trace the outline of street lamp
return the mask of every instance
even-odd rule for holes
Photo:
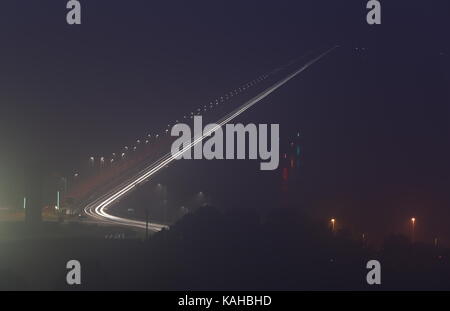
[[[57,191],[57,199],[55,209],[59,211],[60,207],[60,191]]]
[[[332,218],[331,221],[332,231],[334,234],[335,230],[335,222],[336,222],[335,218]]]
[[[414,218],[411,218],[412,238],[412,242],[416,241],[415,240],[415,228],[416,218],[412,217]]]

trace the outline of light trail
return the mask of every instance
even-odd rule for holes
[[[119,199],[131,192],[138,185],[147,182],[149,178],[154,175],[173,161],[179,156],[188,151],[194,146],[210,135],[219,128],[232,120],[269,95],[328,54],[339,46],[335,46],[321,54],[307,63],[299,69],[252,98],[217,122],[215,127],[193,139],[193,141],[175,154],[168,153],[144,169],[133,177],[129,179],[86,206],[84,210],[86,214],[100,221],[111,224],[129,226],[142,229],[146,229],[146,222],[142,221],[129,219],[112,215],[107,213],[107,208]],[[150,231],[159,231],[169,226],[156,223],[149,223],[148,227]]]

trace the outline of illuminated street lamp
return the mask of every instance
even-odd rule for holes
[[[332,232],[334,233],[335,231],[335,225],[336,221],[335,218],[332,218],[331,221]]]
[[[60,193],[61,192],[57,191],[57,199],[55,209],[58,210],[60,209]]]
[[[412,234],[412,242],[416,241],[415,240],[415,228],[416,218],[412,217],[414,218],[411,218],[411,226],[412,232],[411,230]]]

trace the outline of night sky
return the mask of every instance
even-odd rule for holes
[[[310,157],[309,175],[319,214],[322,202],[333,201],[349,207],[342,214],[366,215],[379,211],[384,225],[389,226],[391,217],[399,219],[410,211],[392,210],[395,205],[415,205],[411,211],[427,217],[431,226],[450,216],[448,208],[449,164],[450,45],[448,36],[450,8],[448,1],[382,1],[382,26],[368,26],[365,19],[365,0],[329,1],[305,0],[289,1],[123,1],[113,0],[82,1],[82,26],[68,26],[65,21],[66,0],[2,0],[0,13],[0,205],[16,205],[22,195],[26,166],[39,166],[43,171],[69,174],[90,156],[113,152],[119,147],[147,132],[159,130],[180,115],[255,77],[286,63],[307,51],[339,44],[343,47],[329,59],[274,98],[272,109],[289,109],[292,115],[299,115],[299,126],[310,129],[307,139],[314,152]],[[255,119],[270,122],[270,110],[267,106],[263,111],[255,111]],[[364,46],[368,51],[364,56],[353,51]],[[286,121],[286,131],[298,126]],[[245,121],[255,122],[250,111]]]

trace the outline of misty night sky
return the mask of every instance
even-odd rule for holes
[[[358,200],[369,202],[374,195],[370,188],[394,179],[396,184],[411,192],[411,204],[415,203],[414,188],[431,189],[439,194],[440,205],[448,203],[450,70],[449,27],[450,7],[448,1],[382,1],[382,26],[369,27],[365,20],[365,1],[302,1],[128,1],[110,0],[82,1],[82,26],[68,26],[65,21],[66,0],[2,0],[0,11],[0,204],[15,205],[21,196],[25,165],[38,165],[46,171],[66,174],[90,156],[110,152],[147,132],[161,129],[169,121],[235,87],[283,64],[309,50],[339,44],[348,51],[363,46],[372,52],[363,75],[348,56],[336,55],[314,73],[303,79],[310,90],[321,94],[322,110],[311,108],[311,123],[320,122],[320,131],[329,135],[308,136],[310,144],[320,144],[328,155],[336,149],[342,161],[322,162],[326,157],[318,151],[313,164],[321,168],[313,177],[324,181],[338,175],[341,179],[333,192],[323,194],[323,201],[338,196],[341,188],[351,189]],[[383,200],[395,195],[396,188],[387,187],[373,200],[388,218],[389,206],[383,207]],[[308,109],[296,104],[289,106],[293,114],[303,114],[303,122],[308,122]],[[351,91],[337,99],[326,96],[328,87],[336,92],[339,86]],[[284,102],[288,102],[303,92],[290,85]],[[339,83],[331,85],[333,68],[339,68]],[[367,183],[356,183],[364,166]],[[385,151],[374,154],[374,145]],[[367,165],[377,159],[377,167]],[[450,215],[445,207],[440,215]],[[250,114],[245,120],[253,123]],[[398,172],[394,169],[406,163]]]

